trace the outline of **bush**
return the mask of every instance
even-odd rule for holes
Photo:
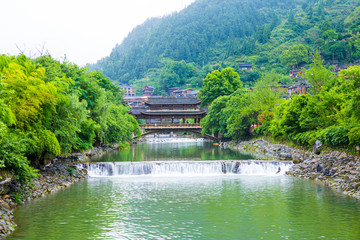
[[[355,127],[351,129],[350,130],[347,135],[349,139],[350,143],[350,145],[358,145],[356,146],[360,145],[360,127]]]
[[[122,150],[126,149],[130,147],[130,143],[125,141],[126,142],[120,142],[119,145],[119,149]]]
[[[303,145],[313,145],[318,138],[318,131],[314,130],[316,131],[309,131],[296,134],[294,138],[295,141]]]
[[[26,148],[25,139],[20,139],[17,135],[10,132],[2,122],[0,122],[0,168],[4,168],[8,172],[13,173],[16,179],[23,183],[29,183],[32,178],[36,177],[36,170],[29,166],[29,162],[25,155]]]
[[[67,167],[67,170],[70,176],[73,176],[75,172],[75,168],[71,166]]]
[[[325,144],[327,144],[331,146],[344,146],[349,145],[349,141],[348,134],[349,127],[347,126],[339,126],[335,125],[327,128],[323,130],[318,134],[318,138]]]

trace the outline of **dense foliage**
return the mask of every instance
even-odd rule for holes
[[[216,0],[198,0],[182,11],[162,18],[151,19],[134,29],[122,43],[114,48],[110,55],[90,67],[100,71],[118,83],[129,83],[135,85],[138,89],[145,85],[155,85],[157,94],[164,94],[171,86],[201,88],[201,80],[214,70],[221,70],[230,66],[240,74],[241,78],[245,85],[251,85],[256,80],[260,79],[263,72],[270,72],[274,70],[278,73],[286,74],[290,68],[302,66],[311,63],[308,57],[308,52],[320,48],[326,61],[336,60],[340,63],[351,63],[360,58],[360,40],[358,32],[360,32],[360,2],[356,0],[232,0],[226,1]],[[248,72],[240,70],[236,64],[240,62],[251,63],[254,67],[253,71]]]
[[[311,68],[304,73],[304,78],[311,82],[312,86],[307,94],[292,94],[290,98],[283,98],[286,90],[277,84],[278,74],[272,73],[265,75],[256,84],[253,91],[239,87],[233,94],[224,94],[215,99],[211,104],[209,113],[202,121],[203,133],[226,136],[236,140],[247,139],[257,136],[267,135],[276,138],[295,142],[302,145],[311,146],[318,140],[330,147],[344,147],[360,145],[360,66],[353,66],[341,71],[338,75],[334,75],[322,65],[320,54],[316,53]]]
[[[228,95],[234,92],[238,88],[242,87],[242,83],[240,80],[240,76],[230,68],[226,68],[220,72],[217,70],[211,73],[209,73],[203,81],[204,85],[200,92],[199,96],[202,100],[202,105],[206,106],[210,104],[214,100],[220,96]]]
[[[31,166],[41,165],[45,159],[52,156],[90,149],[95,145],[119,143],[131,140],[134,134],[138,134],[140,130],[136,120],[127,113],[129,109],[122,105],[122,91],[100,72],[91,72],[85,68],[81,68],[74,64],[57,61],[48,56],[43,56],[36,59],[29,59],[23,55],[12,57],[1,55],[0,60],[0,169],[12,173],[21,181],[28,181],[37,174]]]

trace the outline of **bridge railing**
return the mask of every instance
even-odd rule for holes
[[[201,128],[201,124],[199,123],[176,123],[172,124],[143,124],[139,125],[141,129],[142,128],[150,129],[153,128],[153,129],[160,128]]]

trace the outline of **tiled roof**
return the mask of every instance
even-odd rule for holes
[[[200,104],[201,102],[201,100],[197,98],[184,97],[180,97],[174,98],[176,97],[170,98],[155,98],[153,97],[148,99],[147,103],[151,105],[166,104],[180,104],[178,105],[185,104],[187,105],[192,104]]]
[[[252,64],[238,64],[239,67],[252,67]]]

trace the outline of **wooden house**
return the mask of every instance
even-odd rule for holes
[[[123,84],[118,86],[123,90],[124,90],[124,96],[135,96],[135,87],[134,87],[130,85],[127,85]]]
[[[142,88],[143,94],[143,96],[153,96],[153,92],[155,88],[156,87],[149,86],[145,86]]]
[[[170,96],[177,97],[188,97],[188,96],[192,91],[192,89],[180,89],[178,90],[172,91],[170,95]]]
[[[253,69],[253,65],[252,64],[240,63],[238,65],[240,70],[249,71],[251,71]]]

